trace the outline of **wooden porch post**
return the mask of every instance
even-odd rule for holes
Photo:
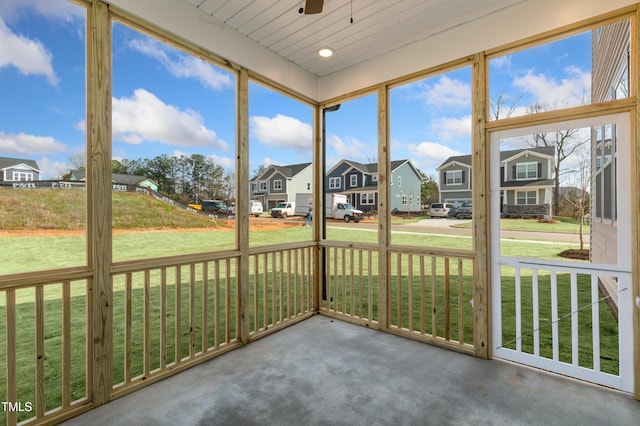
[[[632,182],[631,194],[637,194],[640,189],[640,105],[638,104],[640,87],[640,67],[638,63],[640,57],[640,5],[637,5],[635,16],[631,21],[631,26],[630,79],[630,94],[636,101],[635,114],[631,114],[631,129],[632,141],[630,149],[632,160],[631,170]],[[633,326],[634,392],[635,399],[640,401],[640,307],[636,304],[640,294],[640,204],[637,197],[631,197],[630,204],[632,215],[631,223],[633,240],[632,249],[632,259],[636,259],[632,266],[632,298],[634,305],[632,309]]]
[[[474,331],[474,342],[477,357],[487,359],[491,358],[491,346],[490,332],[491,328],[490,291],[491,264],[490,259],[490,228],[489,177],[489,149],[488,136],[486,130],[487,92],[486,87],[487,63],[483,53],[474,55],[473,76],[473,108],[472,117],[473,121],[472,138],[473,153],[471,170],[473,183],[472,196],[474,209],[473,216],[473,249],[475,256],[473,269]]]
[[[236,276],[239,298],[240,338],[243,344],[249,343],[250,317],[249,290],[249,235],[248,218],[249,214],[248,193],[249,183],[248,172],[249,154],[248,156],[249,124],[248,89],[248,71],[244,67],[237,74],[237,112],[236,161],[236,246],[240,253],[239,265]]]
[[[313,106],[313,133],[312,156],[312,185],[313,193],[312,204],[313,208],[312,235],[314,246],[312,251],[313,255],[313,288],[312,309],[315,313],[319,311],[322,298],[322,285],[324,278],[324,258],[322,255],[324,248],[319,245],[322,235],[324,204],[323,194],[324,192],[324,158],[323,154],[324,150],[322,134],[324,130],[322,127],[324,124],[322,119],[323,109],[318,105]]]
[[[112,259],[112,248],[111,233],[112,229],[111,176],[111,88],[112,84],[111,55],[111,24],[107,4],[99,0],[94,0],[90,12],[88,29],[87,58],[88,85],[87,90],[87,209],[88,227],[87,232],[88,258],[94,274],[89,286],[88,328],[87,379],[90,389],[89,399],[97,406],[109,402],[112,386],[112,351],[113,339],[112,326],[113,316],[110,266]]]
[[[390,223],[389,219],[390,211],[390,180],[389,131],[388,87],[381,84],[378,88],[378,321],[380,330],[387,330],[389,323],[389,313],[388,287],[390,280],[390,272],[388,250],[391,239],[390,234]]]

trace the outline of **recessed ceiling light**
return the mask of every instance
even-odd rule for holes
[[[321,57],[323,57],[327,58],[333,55],[334,52],[332,48],[326,47],[319,50],[318,53]]]

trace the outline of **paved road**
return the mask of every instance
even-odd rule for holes
[[[471,237],[472,232],[471,228],[462,228],[453,226],[471,222],[470,219],[459,220],[457,219],[441,218],[443,219],[424,219],[415,223],[394,225],[391,232],[406,233],[414,233],[441,235],[441,234]],[[570,243],[579,245],[579,237],[577,234],[559,233],[550,233],[534,231],[518,231],[502,230],[500,235],[502,240],[533,241],[540,241]],[[357,229],[367,229],[373,232],[377,231],[377,224],[370,222],[363,222],[356,224],[337,221],[332,221],[327,223],[327,227]],[[588,241],[588,234],[584,239]]]

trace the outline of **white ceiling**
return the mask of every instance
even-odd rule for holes
[[[323,101],[371,87],[480,52],[530,37],[634,4],[639,0],[325,0],[324,11],[316,15],[305,15],[298,12],[305,0],[102,0],[128,13],[156,25],[217,55],[313,100]],[[336,49],[333,57],[324,60],[317,55],[318,48],[326,46]]]
[[[304,4],[304,0],[184,0],[216,20],[317,76],[322,77],[433,36],[455,27],[467,24],[527,0],[325,0],[322,13],[311,15],[300,14],[299,10]],[[331,58],[321,58],[317,53],[320,47],[330,46],[336,51]]]

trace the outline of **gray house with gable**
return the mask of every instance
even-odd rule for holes
[[[259,175],[250,180],[250,199],[257,200],[262,203],[265,210],[269,210],[280,202],[295,201],[297,193],[312,193],[312,171],[311,162],[291,165],[270,165],[263,170]]]
[[[11,158],[7,157],[0,157],[0,182],[7,182],[34,181],[41,180],[42,176],[42,172],[39,168],[37,163],[35,160]]]
[[[554,181],[555,147],[543,147],[501,151],[500,156],[501,196],[501,213],[506,216],[543,216],[552,214],[552,208]],[[440,201],[459,205],[465,202],[470,202],[472,197],[471,166],[471,155],[451,156],[437,168],[439,179]]]

